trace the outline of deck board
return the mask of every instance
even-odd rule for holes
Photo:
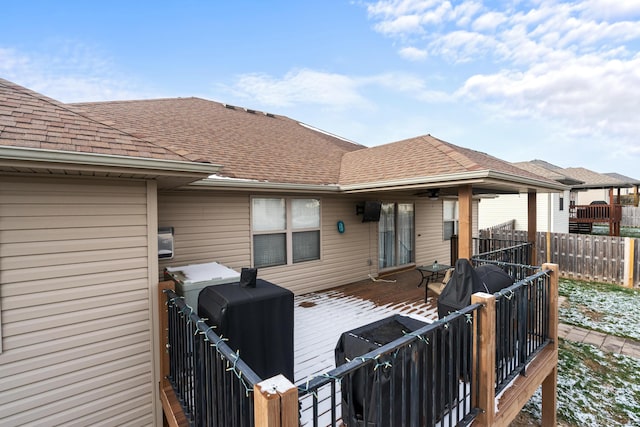
[[[294,304],[294,376],[296,385],[301,385],[313,378],[327,373],[335,367],[335,347],[342,333],[395,314],[400,314],[428,322],[437,319],[437,309],[434,295],[430,293],[427,302],[424,302],[425,292],[424,287],[417,288],[421,275],[413,269],[385,277],[380,281],[366,280],[324,291],[296,296]],[[322,415],[319,425],[328,425],[330,418],[330,394],[328,389],[322,389],[319,394],[319,410]],[[301,399],[301,425],[307,425],[312,418],[311,409],[311,397],[307,396]],[[337,412],[340,419],[340,391],[338,386],[337,395]]]

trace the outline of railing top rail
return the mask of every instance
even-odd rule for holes
[[[503,298],[510,298],[511,294],[512,296],[516,290],[522,287],[529,285],[530,283],[543,276],[548,276],[551,270],[541,270],[536,273],[523,279],[516,282],[510,286],[503,289],[493,294],[496,298],[497,301]]]
[[[372,351],[358,357],[336,368],[325,373],[312,378],[297,386],[301,393],[307,393],[346,375],[355,371],[364,364],[370,361],[379,359],[382,355],[391,353],[415,340],[420,340],[422,336],[426,335],[432,331],[442,328],[446,324],[459,317],[470,315],[482,305],[480,304],[471,304],[436,321],[403,336]]]
[[[488,254],[484,253],[474,256],[470,259],[475,262],[481,262],[489,264],[493,264],[499,267],[514,267],[532,270],[540,270],[541,266],[521,264],[519,263],[513,263],[481,258],[480,256]]]
[[[518,244],[504,248],[494,250],[478,254],[473,256],[473,258],[476,258],[482,256],[486,256],[505,252],[510,250],[514,250],[522,248],[527,246],[531,246],[533,244],[530,242],[523,242]]]
[[[206,341],[208,341],[216,348],[220,355],[229,361],[235,374],[242,380],[246,382],[247,388],[253,389],[253,386],[263,380],[252,370],[248,364],[241,359],[237,353],[233,351],[226,342],[225,338],[219,336],[213,331],[213,327],[206,324],[205,319],[200,318],[192,308],[185,303],[183,298],[170,289],[167,289],[163,291],[177,307],[188,319],[188,321],[194,324],[198,332],[204,335]]]

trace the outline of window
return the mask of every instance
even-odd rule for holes
[[[559,197],[559,211],[563,211],[564,209],[564,197]]]
[[[253,267],[265,267],[290,264],[307,261],[320,259],[320,201],[316,199],[257,198],[252,198],[252,207]]]
[[[452,236],[458,234],[459,219],[458,214],[458,201],[450,200],[443,200],[443,240],[451,240]]]

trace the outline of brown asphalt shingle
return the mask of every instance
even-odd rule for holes
[[[344,185],[370,183],[384,181],[393,181],[421,177],[433,177],[441,175],[490,170],[528,179],[535,179],[551,183],[552,181],[517,167],[510,163],[481,152],[457,146],[438,139],[429,135],[426,135],[354,152],[348,153],[343,157],[340,183]]]
[[[283,116],[247,111],[240,107],[228,108],[223,104],[198,98],[164,99],[74,104],[103,121],[108,120],[117,127],[142,138],[156,143],[194,160],[207,160],[213,163],[223,165],[221,175],[229,177],[281,183],[318,184],[338,184],[342,154],[366,147],[300,125],[297,121]]]
[[[16,147],[112,155],[128,156],[153,159],[186,161],[186,159],[164,148],[139,139],[84,115],[70,106],[44,96],[8,81],[0,79],[0,145]]]

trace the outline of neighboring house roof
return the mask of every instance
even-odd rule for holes
[[[522,162],[513,163],[517,166],[528,171],[541,176],[545,176],[548,178],[569,186],[583,184],[583,181],[577,180],[561,173],[563,169],[555,166],[543,161],[537,160],[538,161]],[[545,167],[546,164],[552,167],[552,168]]]
[[[70,105],[62,103],[3,79],[0,80],[0,158],[5,160],[5,168],[28,166],[23,162],[34,162],[46,169],[55,164],[60,169],[71,169],[81,167],[85,170],[89,169],[87,165],[94,167],[116,167],[120,169],[135,170],[137,175],[142,171],[152,169],[163,175],[168,175],[167,169],[196,176],[208,175],[220,169],[214,165],[195,164],[188,159],[164,147],[138,138],[119,129],[101,122],[83,113]]]
[[[582,167],[564,168],[554,165],[545,161],[536,159],[529,162],[526,162],[545,169],[553,173],[561,174],[580,183],[566,183],[572,187],[570,188],[581,189],[610,188],[623,188],[631,186],[626,180],[622,180],[612,174],[602,174]]]
[[[582,188],[586,189],[595,188],[622,188],[629,187],[630,185],[615,178],[580,167],[573,168],[566,168],[562,171],[568,175],[576,179],[583,181],[584,183],[580,185],[574,186],[574,188]]]
[[[615,173],[606,173],[603,175],[606,175],[616,179],[620,181],[633,186],[640,185],[640,181],[621,174]]]
[[[365,147],[312,128],[284,116],[248,110],[198,98],[163,99],[75,104],[99,118],[111,121],[119,128],[168,148],[192,159],[200,158],[209,159],[223,165],[220,175],[232,178],[283,183],[334,185],[338,183],[341,158],[347,152],[364,149]]]
[[[356,187],[360,184],[377,183],[392,185],[415,183],[426,183],[438,181],[456,183],[470,179],[483,179],[488,191],[492,188],[497,188],[493,184],[502,179],[528,183],[533,187],[536,183],[541,186],[564,188],[553,181],[517,167],[513,164],[481,152],[453,145],[430,135],[426,135],[345,154],[343,158],[340,182],[342,186],[351,186]],[[490,179],[493,185],[488,185]]]

